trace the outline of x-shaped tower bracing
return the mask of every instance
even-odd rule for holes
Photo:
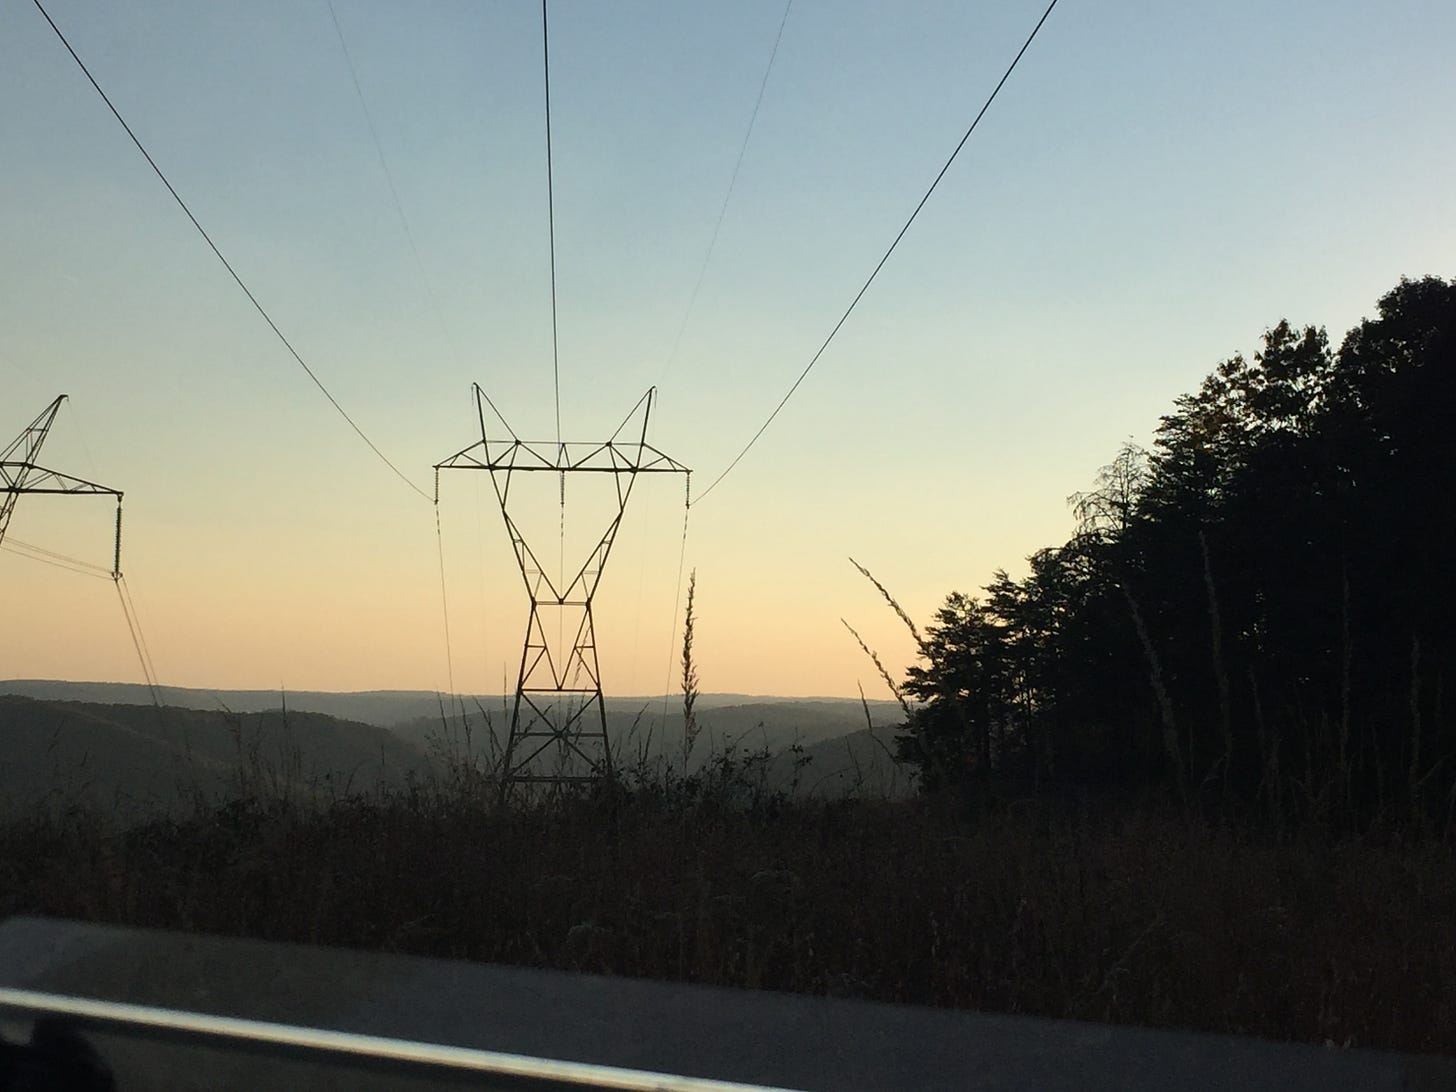
[[[0,453],[0,543],[2,545],[20,494],[108,495],[116,498],[116,528],[112,576],[120,578],[121,510],[123,492],[40,466],[36,460],[66,395],[60,395]]]
[[[611,757],[593,617],[593,601],[638,475],[646,473],[690,473],[689,469],[645,442],[656,389],[649,389],[606,442],[522,442],[477,384],[474,389],[481,440],[436,465],[436,503],[440,469],[488,471],[531,604],[503,764],[504,782],[578,782],[612,775]],[[616,501],[605,530],[577,569],[562,566],[554,579],[513,516],[510,505],[512,477],[519,473],[554,473],[560,476],[564,519],[565,477],[569,474],[610,474]],[[547,619],[556,620],[558,632],[575,634],[564,656],[553,654]],[[510,435],[510,439],[491,439],[486,427],[486,406]],[[555,769],[544,773],[535,763],[555,743],[560,761]],[[640,413],[641,427],[632,440],[619,439]]]

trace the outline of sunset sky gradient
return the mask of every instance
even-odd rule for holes
[[[1066,502],[1128,438],[1145,443],[1174,398],[1281,319],[1327,326],[1336,343],[1402,275],[1456,275],[1456,6],[1444,1],[1181,4],[1064,0],[860,308],[758,447],[691,515],[685,564],[698,572],[698,664],[706,692],[884,696],[844,617],[900,671],[913,653],[909,635],[846,558],[867,564],[917,619],[1072,531]],[[163,684],[238,688],[445,689],[494,694],[513,685],[527,601],[483,475],[446,475],[440,506],[452,656],[447,664],[434,510],[375,459],[285,352],[198,236],[28,1],[0,3],[0,444],[61,393],[70,394],[41,462],[126,491],[125,571]],[[48,9],[192,209],[304,358],[379,447],[428,494],[434,464],[478,438],[469,384],[478,380],[524,438],[554,438],[539,6],[527,0],[415,3],[333,0],[419,259],[401,222],[326,3],[50,0]],[[683,322],[785,7],[779,0],[706,4],[563,1],[550,4],[562,420],[566,440],[603,439],[652,383],[661,391],[649,440],[693,469],[699,490],[718,475],[798,375],[928,186],[1045,5],[795,1],[701,292]],[[0,551],[0,676],[137,681],[142,677],[113,587]],[[640,482],[597,604],[607,692],[658,695],[671,684],[683,483]],[[22,541],[108,565],[112,512],[101,498],[22,497],[9,534]],[[586,541],[602,514],[572,482],[568,515],[572,543]],[[522,516],[555,546],[554,482]]]

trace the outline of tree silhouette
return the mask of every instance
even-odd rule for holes
[[[1449,554],[1456,539],[1456,281],[1403,279],[1333,352],[1324,329],[1281,322],[1265,332],[1259,353],[1227,359],[1159,421],[1151,452],[1125,444],[1087,491],[1070,497],[1078,529],[1066,544],[1034,553],[1024,580],[999,571],[981,599],[954,592],[936,616],[905,688],[923,703],[906,723],[899,749],[931,791],[975,779],[1169,792],[1193,805],[1251,809],[1272,819],[1350,823],[1397,815],[1450,825],[1456,810],[1456,720],[1443,691],[1456,674],[1456,577]]]

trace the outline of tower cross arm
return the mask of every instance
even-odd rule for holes
[[[662,472],[691,474],[691,469],[650,445],[641,444],[641,450],[638,454],[638,465],[634,468],[640,472]]]
[[[436,469],[465,469],[520,472],[691,473],[689,468],[651,445],[639,442],[610,442],[602,443],[538,441],[480,441],[436,465]]]
[[[551,456],[544,453],[545,444],[529,444],[519,440],[501,441],[481,440],[458,452],[435,466],[436,469],[513,470],[528,470],[545,471],[560,469]]]
[[[114,496],[120,500],[123,496],[122,491],[31,463],[30,462],[0,462],[0,493],[25,494],[106,495]]]

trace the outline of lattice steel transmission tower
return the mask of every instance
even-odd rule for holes
[[[477,384],[474,389],[481,440],[436,465],[436,504],[438,500],[440,469],[488,471],[531,604],[502,769],[504,784],[583,782],[613,775],[594,625],[593,601],[638,475],[648,473],[690,473],[689,469],[645,442],[656,389],[651,387],[606,442],[522,442]],[[552,473],[560,476],[564,528],[566,475],[610,475],[616,501],[606,528],[577,569],[567,568],[564,563],[554,580],[511,513],[512,476],[521,473]],[[509,439],[492,439],[486,428],[486,406],[510,435]],[[559,760],[557,768],[545,772],[535,763],[556,743]],[[574,633],[569,649],[559,638],[555,656],[549,635],[554,621],[558,633]],[[640,431],[628,428],[640,414]],[[636,438],[619,440],[624,431]]]
[[[108,495],[116,497],[116,527],[112,575],[115,580],[120,580],[121,521],[123,492],[40,466],[35,462],[62,403],[68,397],[64,394],[57,397],[0,455],[0,544],[2,544],[20,494]]]

